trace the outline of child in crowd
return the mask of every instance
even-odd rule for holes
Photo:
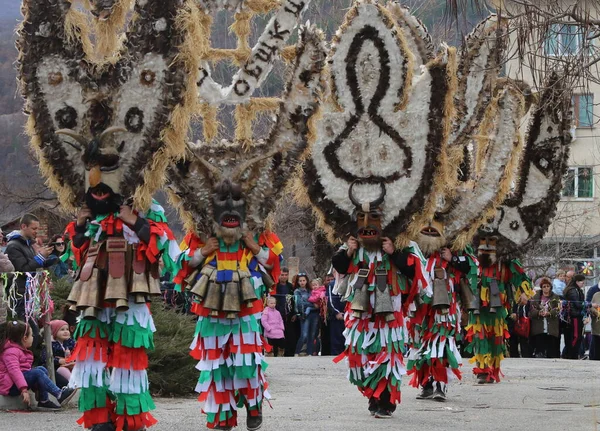
[[[318,310],[313,303],[309,301],[311,292],[306,273],[299,273],[296,282],[296,288],[294,292],[294,299],[297,318],[301,319],[301,335],[296,346],[295,356],[301,356],[302,347],[306,342],[306,355],[311,356],[315,350],[315,345],[318,328],[319,314]]]
[[[321,314],[326,314],[326,305],[325,299],[326,293],[326,288],[323,284],[321,278],[316,278],[311,281],[311,292],[309,298],[309,302],[311,302],[317,309],[321,311]]]
[[[47,370],[43,367],[32,368],[33,360],[33,353],[29,350],[33,342],[33,334],[30,326],[21,321],[9,321],[0,325],[0,395],[18,396],[20,393],[25,404],[29,406],[31,402],[28,389],[38,390],[38,408],[54,410],[59,409],[73,397],[75,390],[64,387],[61,391],[49,378]],[[54,404],[48,397],[48,392],[56,397],[61,405]]]
[[[54,365],[56,380],[58,386],[67,386],[71,376],[71,371],[75,362],[69,362],[68,359],[75,346],[75,342],[71,335],[69,324],[63,320],[53,320],[49,323],[52,336],[52,353],[54,360]],[[47,353],[45,347],[42,351],[41,361],[42,365],[46,365]]]
[[[270,296],[267,300],[267,308],[264,309],[261,320],[264,330],[264,334],[267,339],[269,344],[273,347],[273,356],[284,356],[285,344],[284,324],[283,319],[280,313],[276,308],[276,299]]]

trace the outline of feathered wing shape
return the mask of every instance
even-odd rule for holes
[[[519,169],[519,182],[514,192],[498,208],[492,222],[484,225],[482,229],[486,234],[498,235],[498,254],[503,255],[523,254],[543,237],[555,215],[564,176],[568,167],[569,145],[572,139],[570,134],[571,122],[571,95],[562,85],[558,75],[552,74],[545,85],[539,101],[533,112],[526,139],[526,145]]]
[[[475,180],[465,183],[449,213],[445,215],[446,224],[445,229],[445,237],[453,241],[456,249],[463,249],[471,241],[481,223],[485,221],[488,216],[507,195],[521,148],[519,130],[520,122],[524,114],[524,99],[519,89],[507,82],[488,108],[486,118],[478,130],[479,134],[476,138],[477,144],[476,163],[480,168],[476,174]]]
[[[425,207],[434,210],[428,199],[432,190],[437,157],[447,138],[452,102],[453,89],[449,77],[455,64],[455,51],[449,48],[438,57],[417,70],[414,66],[415,55],[411,52],[403,32],[396,23],[394,14],[376,2],[366,1],[356,3],[347,14],[333,41],[329,58],[331,81],[331,98],[323,107],[323,116],[318,125],[317,138],[313,146],[311,158],[306,161],[299,190],[304,190],[304,200],[310,201],[322,229],[326,231],[329,241],[334,242],[354,231],[352,215],[356,207],[348,195],[352,183],[356,200],[366,203],[376,201],[385,189],[382,226],[384,235],[395,238],[404,233],[413,217]],[[419,31],[411,32],[413,47],[428,39],[420,26]]]
[[[172,158],[183,154],[191,108],[191,101],[195,100],[194,55],[179,48],[186,45],[187,8],[183,0],[168,1],[150,0],[138,3],[116,63],[98,67],[85,55],[84,40],[78,37],[83,30],[72,20],[65,25],[71,15],[71,3],[66,0],[24,0],[23,7],[25,18],[19,29],[19,76],[29,118],[27,128],[39,158],[41,170],[64,207],[72,209],[80,204],[86,191],[86,169],[81,156],[107,130],[114,132],[110,140],[102,140],[99,152],[118,156],[118,162],[110,168],[110,175],[116,178],[117,190],[124,198],[135,197],[135,207],[142,209],[149,207],[152,193],[163,184],[164,171]],[[59,129],[68,129],[70,137],[55,134]],[[101,175],[109,175],[106,165]]]
[[[313,27],[303,29],[296,50],[298,54],[290,81],[282,98],[277,119],[268,139],[255,142],[247,148],[239,142],[230,142],[189,144],[186,160],[180,162],[169,171],[169,188],[171,200],[175,203],[188,229],[204,235],[211,234],[213,227],[213,193],[223,179],[227,179],[240,186],[246,205],[246,222],[251,230],[265,228],[269,214],[275,205],[306,150],[314,127],[314,118],[322,88],[322,75],[325,64],[325,50],[322,33]]]
[[[414,69],[415,73],[419,73],[420,67],[434,58],[434,48],[431,37],[424,25],[419,19],[411,14],[409,9],[398,4],[400,3],[390,2],[387,7],[394,17],[397,24],[404,36],[408,47],[414,58]]]
[[[497,15],[491,15],[479,24],[475,28],[466,38],[462,46],[457,74],[458,80],[458,88],[455,96],[457,113],[454,123],[449,145],[453,147],[461,147],[469,143],[473,134],[481,122],[491,99],[500,68],[507,41],[507,21],[498,19]]]

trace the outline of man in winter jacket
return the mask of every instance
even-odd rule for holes
[[[41,246],[36,242],[37,234],[40,224],[38,218],[31,214],[25,214],[20,221],[20,231],[14,231],[7,236],[8,240],[8,244],[6,248],[6,254],[17,272],[35,272],[39,269],[50,266],[53,262],[48,259],[53,249],[51,246]],[[27,274],[21,274],[16,278],[17,292],[22,296],[17,303],[16,308],[16,317],[25,321],[25,297]],[[36,322],[30,321],[34,337],[34,346],[37,346],[40,340],[38,327]]]

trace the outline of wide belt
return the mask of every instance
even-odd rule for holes
[[[127,250],[127,240],[123,238],[108,238],[106,241],[106,251],[108,255],[109,269],[109,275],[114,278],[120,278],[124,276],[125,272],[125,254]]]

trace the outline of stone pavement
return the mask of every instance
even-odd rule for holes
[[[418,390],[409,386],[405,377],[402,403],[392,419],[376,419],[369,417],[366,400],[345,379],[344,364],[333,364],[330,357],[302,357],[298,358],[268,358],[270,365],[268,372],[273,409],[265,408],[263,431],[308,430],[312,431],[429,430],[443,431],[447,430],[484,431],[490,430],[547,431],[578,430],[576,431],[600,430],[600,363],[593,361],[579,361],[540,359],[507,359],[503,362],[504,380],[499,384],[477,385],[467,362],[463,368],[463,382],[454,381],[449,387],[449,400],[444,403],[415,399]],[[80,414],[74,407],[58,413],[32,412],[0,412],[0,431],[74,431],[80,429],[75,423]],[[176,399],[156,398],[157,409],[154,413],[159,422],[151,431],[193,431],[206,429],[198,401],[191,397]],[[245,425],[245,414],[241,414],[240,425]],[[240,426],[238,430],[245,431],[245,426]]]

